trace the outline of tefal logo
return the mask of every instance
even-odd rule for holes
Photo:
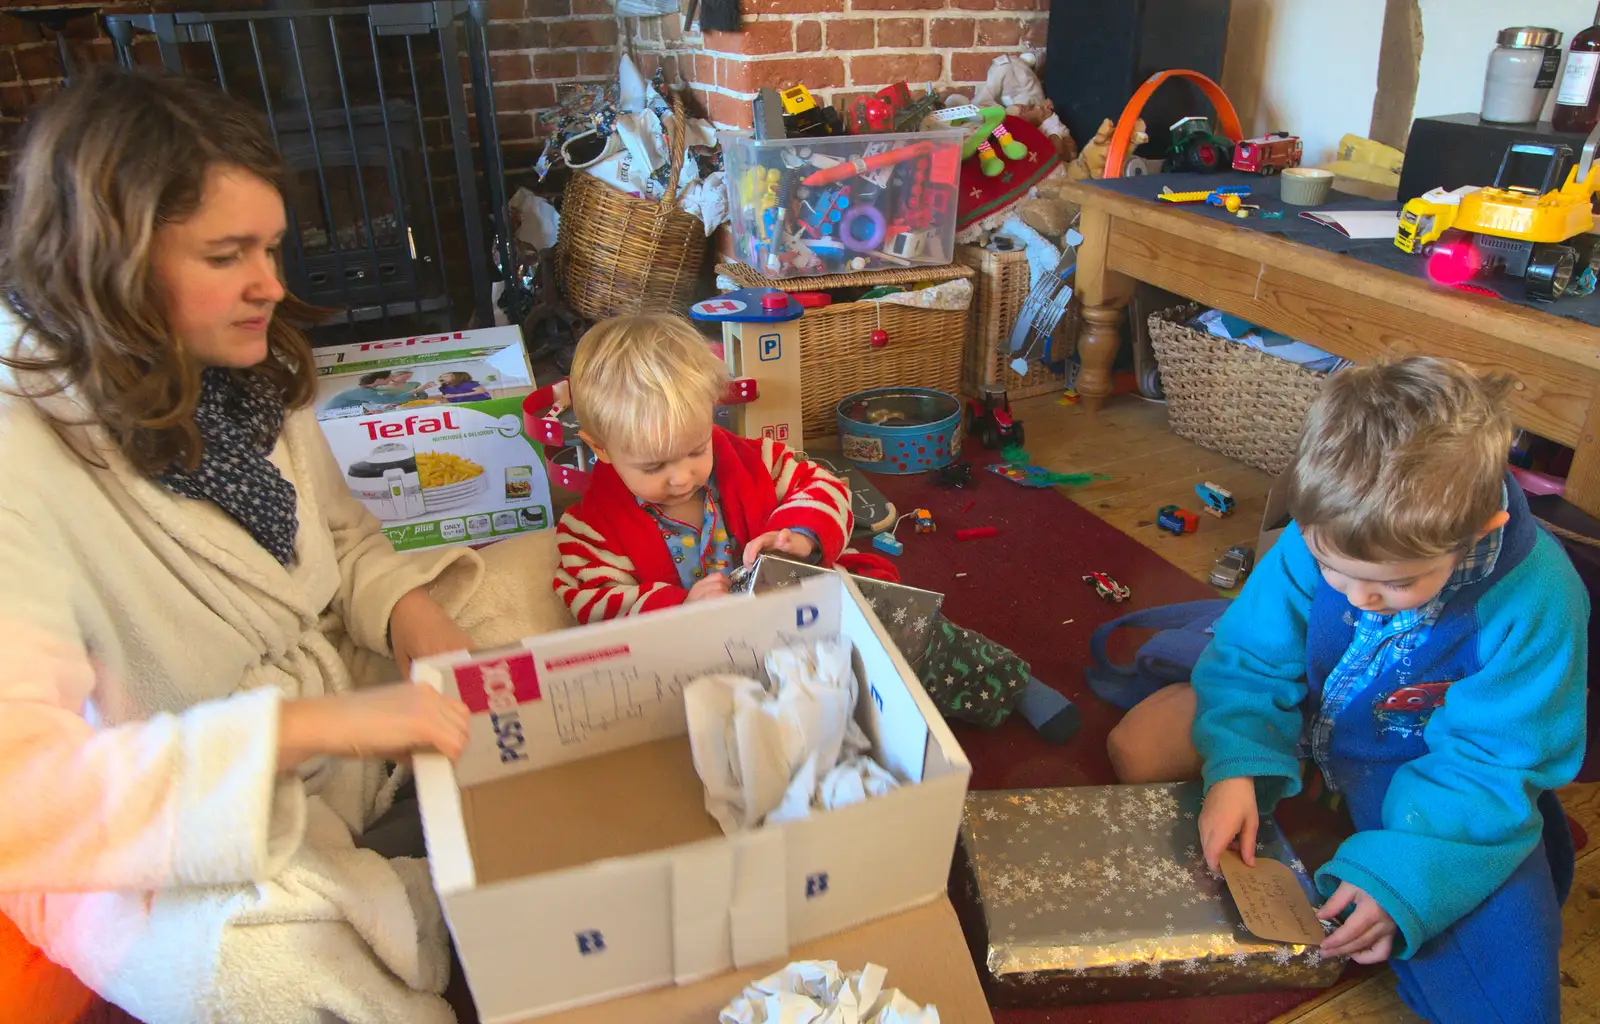
[[[459,331],[454,333],[428,336],[419,336],[408,338],[377,342],[370,342],[360,345],[358,351],[367,351],[382,350],[403,347],[465,340],[465,334]]]
[[[370,440],[461,429],[453,411],[444,411],[441,415],[435,416],[409,415],[403,420],[391,420],[387,421],[378,419],[360,421],[360,425],[367,428]]]

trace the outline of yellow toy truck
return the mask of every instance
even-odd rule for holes
[[[1566,174],[1564,184],[1556,185],[1574,155],[1566,145],[1524,142],[1509,146],[1493,185],[1460,195],[1451,224],[1439,231],[1437,220],[1447,212],[1443,208],[1430,211],[1436,222],[1424,233],[1421,214],[1412,232],[1416,238],[1440,231],[1429,255],[1428,272],[1433,281],[1454,286],[1479,277],[1500,276],[1523,280],[1527,298],[1545,302],[1561,299],[1596,256],[1594,196],[1600,185],[1600,166],[1596,162],[1600,128],[1586,139],[1580,160]]]
[[[1405,252],[1425,255],[1430,254],[1439,237],[1454,224],[1461,199],[1465,194],[1479,190],[1480,186],[1465,186],[1455,190],[1434,189],[1407,202],[1403,208],[1394,244]]]

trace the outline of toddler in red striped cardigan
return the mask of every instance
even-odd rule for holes
[[[584,438],[599,460],[585,496],[561,518],[557,528],[560,562],[552,586],[582,624],[723,596],[731,590],[727,572],[767,551],[831,566],[845,549],[853,526],[847,485],[814,462],[804,461],[778,441],[742,439],[714,425],[714,409],[729,385],[727,370],[692,324],[669,315],[611,318],[587,332],[575,351],[569,395]],[[946,716],[994,727],[1017,708],[1049,740],[1062,743],[1077,729],[1078,710],[1059,693],[1036,680],[1016,654],[941,617],[931,625],[928,650],[903,652],[918,668],[920,680]]]
[[[560,564],[553,586],[580,622],[588,623],[728,594],[728,571],[768,550],[830,566],[844,548],[852,528],[849,493],[844,483],[815,463],[802,461],[779,441],[742,439],[713,424],[713,411],[729,384],[727,370],[693,326],[673,316],[645,315],[610,319],[587,332],[576,351],[571,374],[571,398],[585,439],[598,459],[589,490],[558,524]]]

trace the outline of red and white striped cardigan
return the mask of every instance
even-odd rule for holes
[[[687,596],[660,530],[609,464],[597,464],[584,497],[561,518],[557,528],[560,563],[552,585],[580,623],[588,623],[680,605]],[[767,438],[756,442],[715,427],[713,435],[714,474],[724,516],[733,536],[736,557],[747,542],[764,533],[785,529],[806,529],[817,537],[823,565],[832,565],[844,548],[853,526],[847,484],[814,463],[800,461],[786,446]]]

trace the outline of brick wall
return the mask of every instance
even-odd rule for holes
[[[1049,0],[742,0],[743,32],[683,33],[679,16],[643,20],[633,41],[641,67],[648,75],[658,61],[687,83],[710,117],[719,124],[750,127],[752,101],[758,88],[804,84],[823,101],[839,104],[902,80],[917,88],[929,83],[966,92],[984,79],[995,56],[1045,47]]]
[[[613,13],[613,0],[491,0],[488,34],[498,127],[511,187],[532,182],[531,166],[540,151],[538,115],[554,106],[559,96],[576,83],[605,83],[615,78],[619,46],[618,20]]]
[[[55,34],[3,12],[9,8],[81,7],[83,3],[58,3],[47,0],[0,0],[0,188],[9,188],[9,172],[15,140],[29,108],[57,91],[63,72]],[[99,17],[85,16],[71,20],[64,32],[76,62],[80,67],[97,62],[115,62],[112,43],[103,33]],[[174,3],[134,2],[107,5],[100,10],[118,12],[146,12],[177,7]]]

